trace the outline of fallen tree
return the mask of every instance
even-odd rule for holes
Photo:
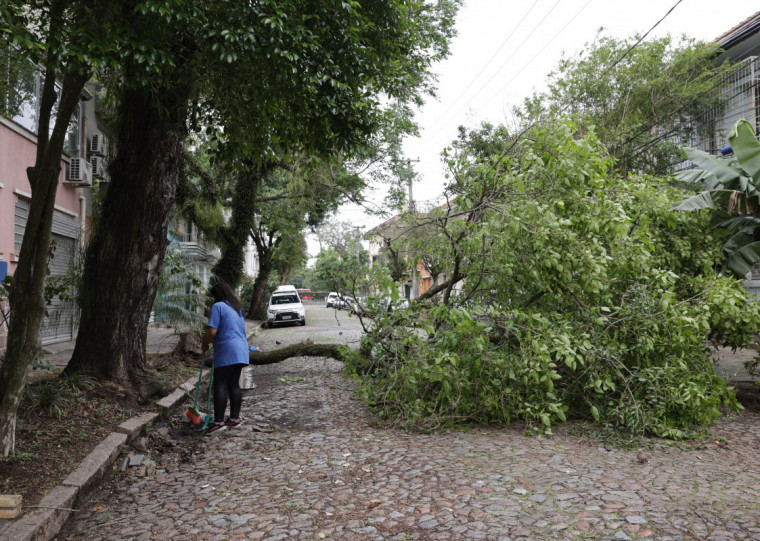
[[[700,435],[720,414],[741,409],[731,389],[716,375],[711,363],[712,344],[717,340],[731,347],[746,347],[760,324],[760,304],[751,302],[739,279],[719,273],[722,260],[718,234],[709,227],[709,214],[671,212],[672,201],[684,198],[684,192],[664,179],[632,175],[622,178],[613,171],[606,151],[592,135],[580,138],[571,122],[534,127],[504,152],[479,143],[486,131],[464,136],[451,160],[447,198],[454,203],[416,217],[425,227],[411,223],[405,242],[419,251],[411,251],[409,261],[424,261],[426,255],[436,255],[436,268],[448,269],[446,280],[407,305],[400,302],[398,283],[391,279],[391,269],[371,268],[364,288],[389,302],[368,304],[361,350],[344,349],[345,360],[359,377],[360,393],[381,419],[405,428],[427,431],[470,423],[489,425],[522,421],[529,433],[546,433],[569,418],[589,421],[636,436],[649,435],[678,439]]]
[[[252,365],[265,365],[278,363],[293,357],[309,356],[324,357],[330,357],[339,361],[345,361],[344,353],[345,345],[335,344],[319,344],[308,341],[305,341],[266,352],[258,351],[250,352],[249,356],[249,360]]]
[[[313,356],[318,357],[330,357],[339,361],[345,361],[345,345],[332,343],[328,344],[321,344],[315,343],[310,340],[306,340],[270,351],[255,351],[249,353],[249,362],[253,365],[265,365],[278,363],[293,357]],[[174,355],[185,356],[201,356],[200,338],[191,332],[182,332],[173,352]],[[213,358],[210,354],[204,364],[210,368]]]

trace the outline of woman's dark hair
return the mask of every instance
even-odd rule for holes
[[[240,306],[239,302],[230,286],[225,282],[219,282],[210,287],[210,293],[215,302],[225,302],[229,305],[242,316],[243,315],[243,311]]]

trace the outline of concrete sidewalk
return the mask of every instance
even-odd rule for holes
[[[719,348],[717,352],[714,356],[714,365],[716,374],[728,383],[735,382],[753,382],[759,378],[752,377],[747,370],[744,363],[752,360],[757,356],[758,351],[751,349],[740,349],[733,353],[730,348]]]
[[[174,349],[179,339],[179,330],[164,324],[150,324],[148,329],[146,350],[149,355],[157,355],[169,353]],[[72,340],[43,346],[42,365],[49,365],[52,370],[64,369],[73,354],[76,338]],[[249,338],[261,325],[261,321],[246,320],[246,334]]]

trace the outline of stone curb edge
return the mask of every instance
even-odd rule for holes
[[[11,541],[50,541],[56,536],[74,511],[77,504],[81,503],[116,461],[124,445],[128,444],[138,436],[146,426],[178,405],[197,384],[197,378],[190,378],[165,397],[156,402],[160,413],[150,412],[130,418],[117,427],[115,432],[111,432],[79,465],[60,485],[52,489],[39,503],[39,507],[27,512],[0,531],[0,539]],[[209,372],[204,372],[204,379],[208,378]]]

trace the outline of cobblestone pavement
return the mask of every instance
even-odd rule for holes
[[[652,445],[640,453],[603,446],[582,436],[576,426],[563,427],[550,437],[527,438],[519,427],[474,429],[426,436],[382,428],[354,394],[356,384],[340,374],[341,363],[328,359],[295,358],[276,365],[254,367],[255,390],[245,392],[242,426],[209,436],[197,435],[178,417],[152,429],[154,467],[136,468],[118,474],[91,495],[58,539],[146,540],[151,539],[250,539],[271,541],[291,539],[398,540],[637,539],[682,540],[705,539],[760,539],[760,415],[754,412],[719,421],[710,441],[687,445]]]

